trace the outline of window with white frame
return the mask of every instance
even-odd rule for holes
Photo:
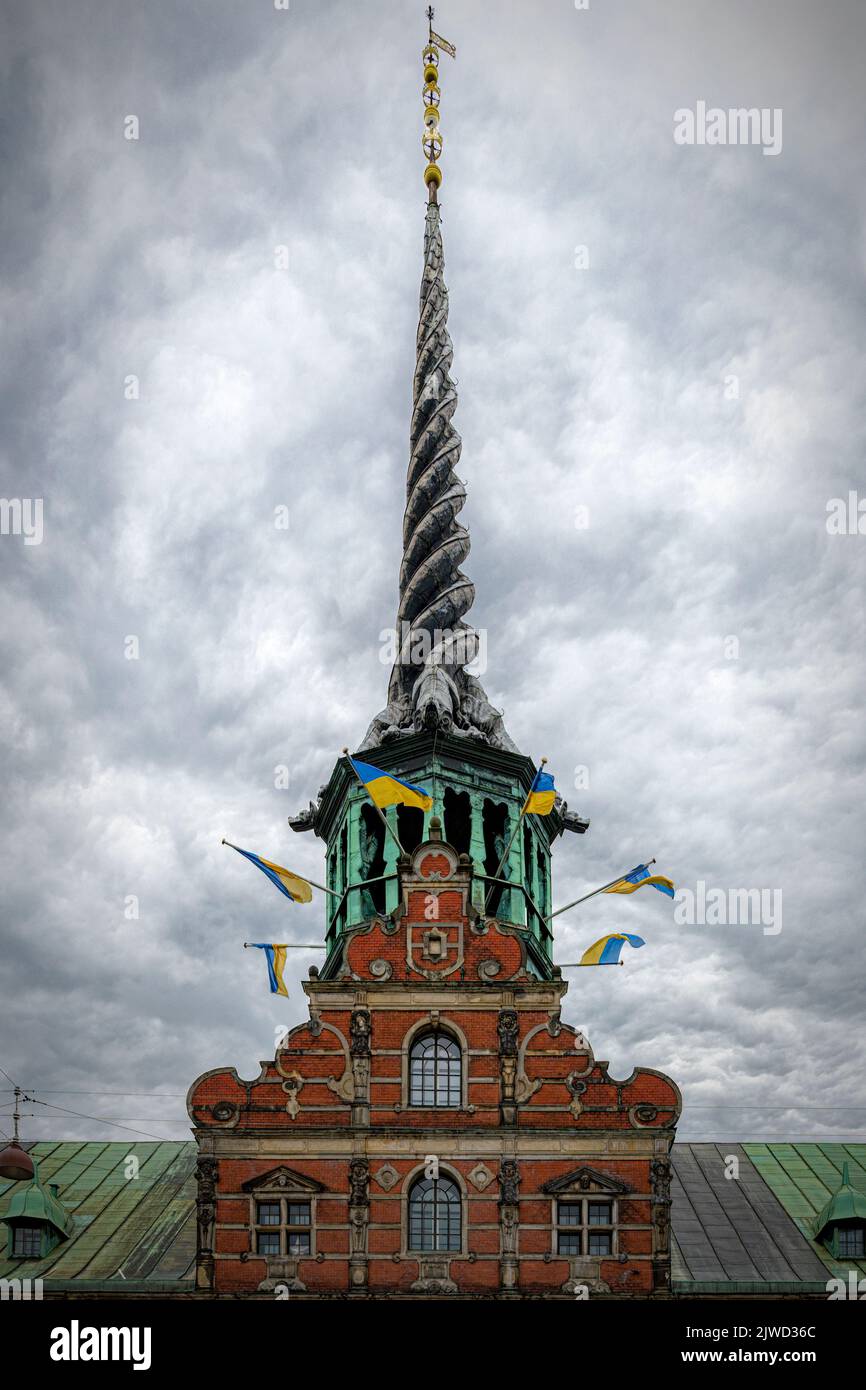
[[[455,1108],[461,1105],[462,1066],[460,1045],[451,1036],[438,1030],[425,1033],[412,1042],[409,1057],[409,1105],[434,1108]]]
[[[601,1256],[614,1254],[615,1222],[614,1202],[609,1199],[592,1196],[583,1198],[569,1197],[556,1202],[556,1248],[559,1255],[578,1256]]]
[[[267,1195],[255,1200],[255,1253],[274,1256],[294,1256],[310,1254],[312,1249],[312,1206],[310,1200],[296,1199],[290,1196]]]
[[[441,1173],[438,1178],[432,1179],[422,1176],[415,1181],[409,1193],[408,1218],[408,1247],[414,1251],[457,1251],[461,1250],[462,1214],[461,1194],[456,1182]]]

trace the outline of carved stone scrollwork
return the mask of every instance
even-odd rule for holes
[[[197,1182],[196,1212],[197,1217],[196,1288],[206,1291],[212,1291],[214,1286],[213,1234],[215,1217],[216,1183],[218,1170],[217,1160],[210,1156],[200,1155],[195,1171]]]
[[[391,963],[382,958],[376,958],[370,962],[370,973],[376,979],[385,982],[391,979],[393,974],[393,967]]]
[[[353,1071],[347,1069],[339,1079],[331,1075],[326,1078],[326,1084],[330,1090],[342,1100],[351,1103],[355,1097],[355,1080]]]
[[[239,1117],[239,1107],[231,1102],[225,1101],[220,1101],[214,1105],[211,1113],[214,1121],[221,1124],[237,1124]]]
[[[580,1097],[587,1089],[586,1083],[580,1079],[577,1073],[573,1072],[566,1078],[566,1084],[572,1097],[569,1108],[576,1120],[582,1112],[583,1106]]]
[[[292,1120],[297,1117],[300,1107],[298,1096],[304,1084],[304,1079],[298,1071],[293,1071],[288,1073],[283,1073],[285,1079],[282,1083],[282,1088],[289,1096],[286,1106],[286,1110]]]
[[[419,1261],[419,1278],[411,1284],[410,1291],[428,1296],[457,1294],[457,1285],[450,1277],[450,1261],[442,1256],[420,1256]]]
[[[639,1104],[629,1108],[629,1117],[631,1124],[635,1127],[643,1127],[651,1125],[655,1122],[658,1117],[659,1112],[655,1106],[648,1104]]]

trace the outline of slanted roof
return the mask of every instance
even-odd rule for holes
[[[848,1165],[851,1183],[862,1193],[866,1193],[866,1143],[821,1143],[790,1144],[745,1144],[745,1148],[766,1183],[791,1215],[797,1226],[810,1241],[830,1274],[844,1279],[852,1268],[858,1270],[861,1276],[866,1275],[866,1259],[838,1261],[834,1259],[823,1243],[815,1240],[815,1219],[842,1185],[844,1164]]]
[[[849,1161],[853,1172],[865,1173],[866,1144],[708,1144],[674,1143],[672,1154],[672,1279],[675,1293],[744,1293],[824,1292],[830,1276],[845,1278],[852,1267],[866,1271],[865,1261],[836,1261],[814,1236],[814,1216],[841,1182],[843,1161]],[[727,1157],[735,1155],[739,1164],[739,1178],[725,1178]]]
[[[843,1185],[843,1164],[848,1163],[852,1188],[866,1193],[866,1144],[674,1144],[672,1154],[672,1277],[674,1294],[825,1293],[829,1277],[845,1278],[853,1268],[866,1277],[866,1260],[835,1261],[813,1230],[815,1221]],[[46,1292],[80,1291],[109,1293],[186,1294],[193,1292],[196,1233],[195,1142],[77,1142],[33,1144],[42,1184],[57,1183],[61,1200],[73,1219],[69,1236],[41,1260],[13,1260],[0,1253],[0,1278],[43,1278]],[[0,1180],[0,1219],[6,1215],[11,1199],[31,1185]],[[739,1159],[739,1179],[724,1178],[727,1156]],[[139,1178],[126,1178],[126,1161],[132,1153],[139,1158]]]
[[[54,1185],[47,1187],[42,1184],[37,1165],[33,1178],[15,1183],[15,1191],[8,1200],[4,1213],[6,1222],[27,1224],[46,1223],[53,1227],[61,1239],[68,1239],[73,1229],[72,1218],[55,1194]]]
[[[95,1290],[132,1292],[137,1285],[152,1294],[193,1288],[195,1254],[195,1179],[196,1147],[193,1141],[139,1142],[41,1142],[28,1147],[37,1160],[42,1184],[56,1183],[63,1205],[72,1218],[69,1236],[41,1260],[9,1259],[0,1245],[0,1278],[42,1278],[48,1291],[86,1285]],[[6,1215],[11,1201],[30,1184],[0,1179],[0,1219]],[[129,1156],[139,1158],[138,1178],[127,1178]]]
[[[866,1194],[853,1186],[850,1181],[850,1170],[849,1161],[843,1162],[841,1185],[813,1222],[813,1229],[816,1239],[820,1239],[827,1227],[843,1222],[854,1221],[866,1224]]]

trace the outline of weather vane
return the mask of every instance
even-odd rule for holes
[[[428,42],[422,52],[422,59],[424,67],[424,128],[422,143],[427,162],[424,174],[424,180],[428,190],[429,202],[437,202],[437,190],[442,180],[442,173],[437,161],[441,153],[443,141],[439,123],[440,119],[439,105],[441,92],[438,84],[440,49],[455,59],[456,48],[433,31],[432,25],[434,14],[433,6],[427,8],[428,28]]]

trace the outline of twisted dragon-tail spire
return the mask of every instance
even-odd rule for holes
[[[429,10],[429,41],[422,54],[424,69],[424,128],[421,141],[428,161],[423,175],[428,192],[410,438],[410,448],[396,634],[396,657],[389,685],[387,708],[372,722],[363,746],[371,748],[383,740],[426,728],[467,735],[516,752],[497,711],[491,706],[477,677],[465,669],[477,656],[480,636],[463,620],[475,599],[474,585],[460,569],[470,550],[469,532],[457,519],[466,499],[466,489],[454,470],[461,454],[461,439],[452,421],[458,398],[450,373],[454,351],[448,329],[448,295],[443,276],[444,260],[438,197],[442,176],[437,160],[443,147],[439,122],[439,50],[455,56],[455,49],[432,31],[433,10]]]
[[[469,532],[456,519],[466,500],[466,488],[454,471],[461,454],[461,439],[452,421],[458,399],[450,371],[454,352],[447,325],[448,295],[443,276],[443,252],[438,202],[431,200],[427,209],[410,442],[410,450],[397,623],[400,650],[391,679],[390,699],[410,695],[427,657],[436,648],[441,666],[461,666],[474,655],[474,634],[462,621],[475,599],[474,584],[459,570],[470,550]]]

